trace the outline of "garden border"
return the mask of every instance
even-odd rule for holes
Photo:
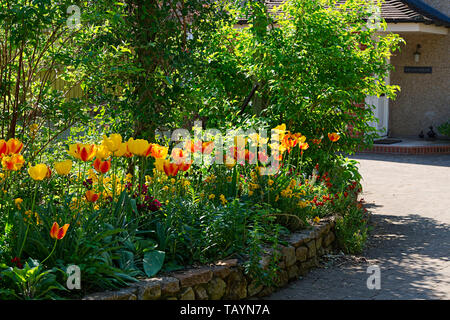
[[[221,300],[240,300],[248,298],[259,298],[271,294],[276,288],[259,285],[247,275],[245,275],[243,266],[236,258],[217,262],[213,265],[173,272],[165,276],[157,277],[141,280],[126,288],[115,291],[108,291],[90,294],[84,297],[83,300]],[[323,219],[309,229],[290,234],[287,239],[283,239],[290,245],[280,247],[281,257],[279,263],[279,268],[276,287],[280,288],[284,286],[290,281],[296,280],[301,276],[306,275],[310,269],[319,266],[319,257],[332,251],[336,240],[335,231],[335,225],[336,215]],[[267,267],[271,260],[272,255],[269,251],[259,260],[262,266]]]

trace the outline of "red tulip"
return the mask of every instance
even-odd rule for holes
[[[175,163],[172,163],[168,160],[166,160],[163,165],[164,171],[165,172],[167,176],[176,176],[178,172],[179,168],[179,165]]]
[[[7,142],[4,140],[0,140],[0,159],[4,155],[8,153]]]
[[[93,165],[95,169],[98,173],[104,174],[106,173],[110,170],[111,166],[111,159],[110,159],[107,161],[103,161],[98,158],[94,161]]]
[[[186,163],[184,162],[179,165],[179,170],[183,171],[187,171],[190,168],[191,164],[192,163]]]
[[[258,154],[258,159],[262,164],[266,164],[268,162],[269,158],[266,152],[264,151],[259,151]]]
[[[85,195],[85,197],[88,202],[92,202],[92,203],[96,202],[99,198],[99,195],[92,191],[93,190],[88,190]]]

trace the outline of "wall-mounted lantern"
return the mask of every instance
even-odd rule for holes
[[[422,45],[418,44],[415,52],[414,53],[414,59],[416,63],[418,63],[420,59],[421,53],[420,54],[419,49],[422,47],[420,46]]]

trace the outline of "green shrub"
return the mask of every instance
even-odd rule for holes
[[[56,273],[61,272],[62,274],[62,271],[55,268],[47,270],[37,261],[30,258],[23,267],[10,267],[0,266],[0,282],[1,286],[0,293],[0,299],[21,299],[26,300],[35,299],[56,299],[60,298],[55,291],[67,291],[57,280]]]
[[[450,121],[447,122],[439,126],[438,129],[439,132],[444,135],[450,137]]]
[[[356,254],[362,252],[365,246],[367,239],[368,235],[368,231],[367,216],[363,208],[353,207],[349,207],[347,212],[337,219],[336,224],[336,231],[337,241],[340,248],[346,253]]]

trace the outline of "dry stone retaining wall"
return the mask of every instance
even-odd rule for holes
[[[87,295],[83,300],[212,300],[224,299],[229,300],[238,300],[255,297],[263,297],[273,292],[276,288],[266,287],[259,285],[244,273],[243,269],[236,259],[220,261],[214,265],[180,271],[172,273],[167,276],[158,277],[142,280],[126,288],[116,291],[110,291]],[[333,217],[322,221],[311,229],[292,234],[286,240],[289,245],[280,247],[281,256],[276,287],[284,287],[289,281],[296,280],[299,276],[303,276],[312,268],[318,266],[319,257],[332,251],[335,240],[335,219]],[[270,254],[261,258],[262,267],[266,267],[270,261]]]

